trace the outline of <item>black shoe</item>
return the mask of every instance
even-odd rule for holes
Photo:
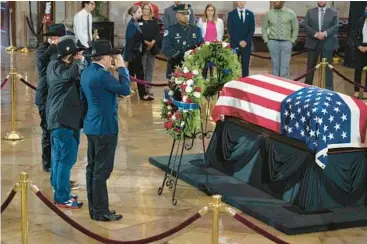
[[[116,211],[114,210],[110,210],[110,214],[115,215],[116,213]],[[91,214],[90,213],[90,218],[93,219],[95,219],[93,215]]]
[[[43,166],[43,171],[49,173],[50,172],[50,168],[44,167]]]
[[[116,221],[122,219],[122,215],[118,214],[113,214],[109,213],[111,214],[106,214],[102,216],[96,216],[95,215],[94,220],[99,221]]]

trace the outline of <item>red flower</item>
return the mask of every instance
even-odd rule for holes
[[[186,100],[186,103],[192,103],[192,99],[188,97]]]
[[[167,102],[167,105],[171,105],[172,103],[171,99],[170,101],[169,99]]]
[[[177,127],[173,130],[177,133],[180,132],[180,128]]]
[[[184,75],[186,79],[190,79],[194,78],[195,75],[193,73],[189,72],[190,73],[187,73]]]
[[[201,92],[201,87],[197,86],[195,89],[196,92]]]
[[[168,121],[164,123],[164,127],[167,129],[172,129],[173,127],[173,122],[172,121]]]
[[[180,112],[176,111],[175,116],[177,120],[181,120],[182,118],[182,114]]]
[[[171,119],[172,118],[172,114],[168,114],[168,119]]]

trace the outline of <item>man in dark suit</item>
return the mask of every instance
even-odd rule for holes
[[[332,64],[333,53],[339,46],[337,35],[339,24],[339,19],[337,15],[337,11],[330,8],[326,8],[326,1],[318,1],[318,7],[308,10],[302,25],[305,29],[307,36],[305,44],[305,48],[307,48],[307,70],[314,68],[316,64],[319,56],[321,55],[322,58],[326,58],[329,64]],[[333,75],[330,69],[326,68],[326,89],[333,90]],[[313,82],[314,72],[311,72],[306,78],[306,83],[312,85]]]
[[[255,28],[255,20],[253,12],[249,11],[250,10],[245,9],[245,1],[237,1],[237,8],[228,14],[228,21],[227,26],[230,37],[230,43],[232,48],[236,49],[238,54],[241,59],[242,67],[242,77],[245,77],[249,75],[249,66],[251,50],[252,40],[254,34]]]
[[[83,71],[81,78],[81,91],[83,114],[85,114],[84,125],[84,132],[87,136],[88,142],[88,164],[86,168],[86,183],[90,218],[99,221],[113,221],[121,219],[122,215],[109,210],[109,204],[107,186],[107,181],[113,171],[115,151],[117,145],[118,135],[118,105],[117,96],[120,95],[126,96],[130,94],[130,81],[128,69],[126,68],[119,50],[113,50],[110,41],[106,40],[99,40],[92,43],[92,50],[91,52],[92,64]],[[111,67],[112,55],[117,55],[115,62],[115,66],[119,76],[118,80],[107,70]]]

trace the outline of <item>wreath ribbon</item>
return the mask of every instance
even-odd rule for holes
[[[197,103],[186,103],[175,100],[175,99],[168,95],[168,90],[165,90],[164,93],[164,95],[167,100],[171,100],[173,105],[177,106],[179,109],[188,110],[195,110],[200,109],[200,105]]]

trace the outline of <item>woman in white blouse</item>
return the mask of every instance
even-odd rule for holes
[[[209,42],[218,41],[222,41],[224,33],[224,27],[223,20],[217,17],[216,10],[216,9],[212,4],[208,4],[205,9],[203,17],[200,18],[197,24],[197,26],[201,29],[204,40]]]

